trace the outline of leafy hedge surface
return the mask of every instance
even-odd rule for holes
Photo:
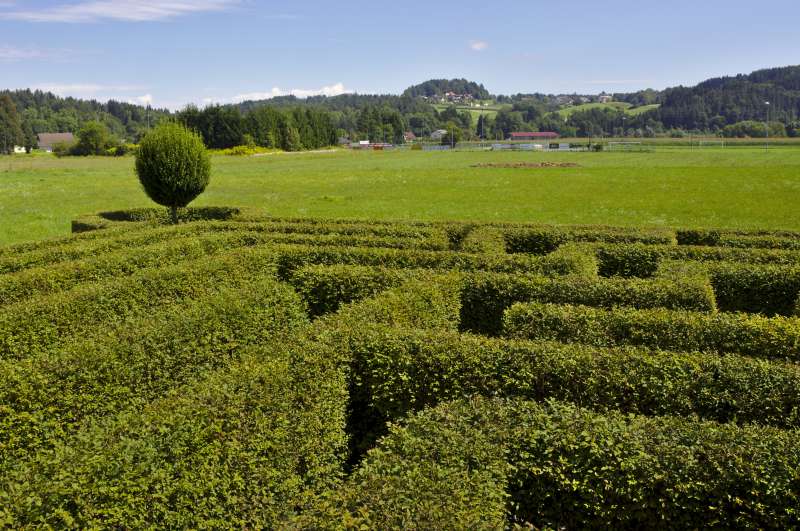
[[[800,362],[800,319],[779,317],[772,318],[740,313],[707,313],[658,309],[638,309],[626,308],[605,309],[580,306],[529,303],[514,305],[505,312],[502,335],[509,338],[554,340],[603,346],[638,345],[667,350],[736,353],[753,357]]]
[[[460,246],[460,250],[465,252],[480,253],[493,253],[506,254],[506,241],[503,233],[501,229],[494,227],[480,227],[470,231],[464,238]],[[539,253],[543,255],[548,253]]]
[[[332,266],[306,266],[293,272],[289,282],[304,299],[312,316],[318,316],[338,310],[341,305],[378,294],[388,288],[398,286],[416,274],[420,274],[419,270],[405,269],[395,269],[360,266],[336,265]]]
[[[87,419],[97,419],[128,409],[139,407],[205,372],[226,366],[237,359],[246,346],[267,343],[298,331],[307,321],[304,305],[291,289],[270,279],[253,282],[246,289],[228,290],[177,307],[172,306],[106,329],[93,337],[67,342],[54,351],[18,360],[0,360],[0,445],[4,450],[0,460],[0,471],[32,453],[39,452],[76,430]]]
[[[694,415],[722,422],[754,422],[786,428],[800,428],[800,366],[729,355],[667,352],[628,348],[604,348],[578,344],[561,344],[544,341],[515,341],[492,339],[444,330],[431,331],[375,325],[352,327],[342,325],[318,340],[330,343],[351,365],[351,407],[358,422],[351,429],[355,449],[366,449],[383,434],[386,422],[401,419],[410,412],[468,395],[523,397],[536,400],[555,399],[568,401],[598,410],[612,410],[651,415]]]
[[[793,231],[757,231],[701,229],[685,229],[677,231],[677,240],[680,245],[723,246],[747,248],[800,249],[800,233]]]
[[[617,227],[589,226],[531,226],[529,227],[512,227],[503,231],[506,243],[506,250],[510,253],[522,253],[545,254],[552,252],[563,244],[570,242],[640,243],[673,245],[677,243],[675,233],[669,229],[644,229]]]
[[[766,249],[745,249],[716,247],[626,244],[613,244],[601,243],[597,244],[584,244],[585,252],[593,252],[597,255],[601,276],[651,277],[659,267],[661,261],[674,260],[709,262],[733,262],[745,264],[796,265],[800,260],[800,251],[793,251]]]
[[[283,246],[277,245],[272,247],[277,255],[278,273],[281,279],[288,279],[293,271],[307,265],[356,265],[394,268],[431,269],[465,271],[498,271],[535,273],[550,276],[557,276],[569,274],[592,276],[596,275],[596,260],[592,257],[568,248],[542,257],[489,255],[444,251],[439,252],[408,249],[366,249],[355,247]]]
[[[347,522],[354,528],[454,528],[467,521],[467,528],[500,529],[505,524],[557,529],[753,528],[793,528],[800,525],[800,496],[797,489],[800,449],[796,442],[799,432],[749,426],[741,427],[669,417],[649,418],[610,413],[603,415],[568,404],[474,398],[445,404],[410,417],[404,424],[392,426],[391,434],[372,450],[350,480],[300,523],[303,528],[331,527],[331,521]],[[507,510],[506,523],[499,520],[502,506]]]
[[[146,314],[156,308],[206,296],[223,286],[243,286],[255,279],[273,274],[274,255],[267,250],[244,250],[217,257],[200,263],[182,264],[151,270],[145,270],[132,276],[117,280],[83,284],[70,291],[36,298],[0,308],[0,359],[24,359],[40,352],[46,352],[66,339],[90,333],[99,325],[108,325],[130,316]]]
[[[463,281],[461,325],[463,330],[496,336],[501,332],[503,312],[515,302],[538,301],[542,302],[580,304],[602,307],[627,306],[638,308],[659,308],[711,311],[716,309],[714,294],[707,280],[689,277],[684,280],[660,279],[627,279],[549,278],[491,273],[478,273],[465,276]]]
[[[277,348],[255,351],[228,369],[213,371],[136,411],[130,411],[87,426],[67,442],[50,451],[39,452],[34,460],[16,468],[0,488],[0,518],[12,527],[41,526],[87,528],[273,528],[337,481],[345,440],[343,428],[346,390],[340,372],[325,361],[333,356],[304,356],[301,349],[287,355]]]
[[[795,310],[795,303],[800,293],[800,264],[792,265],[756,265],[724,262],[707,265],[721,311],[740,311],[770,315],[792,315]]]

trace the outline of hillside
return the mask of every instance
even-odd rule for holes
[[[116,137],[130,141],[136,141],[147,128],[149,123],[154,123],[162,117],[170,114],[166,109],[150,109],[143,106],[111,100],[104,103],[93,100],[83,100],[70,97],[64,98],[49,92],[25,90],[0,91],[0,95],[9,94],[23,123],[31,128],[34,133],[59,132],[76,132],[88,121],[98,121],[104,123]]]
[[[491,99],[491,95],[483,85],[464,79],[437,79],[427,81],[410,87],[404,91],[403,95],[413,97],[441,97],[450,92],[461,95],[468,95],[477,100],[486,100]]]
[[[661,95],[661,107],[652,115],[666,127],[706,130],[717,128],[747,120],[763,121],[767,119],[785,124],[789,124],[800,119],[800,66],[784,67],[760,70],[750,74],[710,79],[690,88],[678,87],[667,89]]]

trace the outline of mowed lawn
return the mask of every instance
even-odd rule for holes
[[[310,216],[379,219],[462,220],[631,225],[690,226],[800,230],[800,149],[731,148],[700,150],[669,150],[645,153],[382,152],[348,152],[270,155],[258,157],[214,157],[212,183],[195,205],[256,206],[275,216]],[[81,214],[151,205],[137,183],[132,158],[65,158],[16,156],[0,158],[0,244],[65,235],[70,232],[70,220]],[[478,163],[543,162],[576,162],[578,168],[477,168]]]

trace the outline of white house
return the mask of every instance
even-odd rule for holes
[[[13,152],[15,153],[13,154],[25,154],[26,152],[26,148],[22,146],[14,146]]]

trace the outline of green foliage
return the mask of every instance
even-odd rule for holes
[[[720,310],[727,311],[739,311],[772,315],[792,315],[795,309],[794,305],[800,291],[800,266],[790,265],[745,264],[729,262],[713,262],[704,265],[709,272]]]
[[[783,528],[797,525],[798,493],[793,489],[800,460],[795,433],[760,427],[740,427],[668,417],[654,419],[610,413],[602,415],[572,405],[489,399],[471,399],[444,404],[416,415],[393,429],[339,493],[339,514],[329,505],[322,510],[326,522],[349,517],[357,528],[362,522],[417,527],[458,528],[460,521],[447,515],[466,515],[476,528],[499,529],[504,525],[497,520],[503,504],[507,511],[507,523],[540,528],[599,528],[632,529],[660,527],[664,521],[681,528],[702,528],[713,522],[724,528]],[[487,517],[478,520],[470,510],[477,506]],[[439,501],[446,505],[447,513],[431,509]],[[470,449],[481,459],[470,459]],[[505,474],[499,462],[505,459]]]
[[[142,139],[136,154],[136,169],[140,182],[148,196],[155,202],[172,210],[173,222],[177,223],[177,209],[185,207],[206,189],[210,179],[211,166],[209,157],[199,136],[176,123],[165,123],[160,125]]]
[[[116,324],[101,332],[65,341],[51,351],[29,357],[22,362],[7,360],[0,362],[0,399],[5,410],[0,428],[0,443],[5,449],[0,469],[4,470],[32,457],[78,430],[84,422],[109,416],[153,400],[208,371],[221,368],[235,362],[246,347],[284,340],[287,334],[296,333],[307,321],[304,305],[290,289],[270,279],[255,281],[243,289],[224,289],[177,307],[173,306]]]
[[[566,242],[587,242],[624,243],[661,244],[670,245],[676,242],[675,234],[668,229],[645,229],[610,227],[593,227],[579,226],[569,227],[549,226],[545,225],[537,227],[512,227],[504,231],[508,252],[517,253],[548,254]]]
[[[104,124],[94,121],[86,123],[80,130],[77,135],[77,141],[69,150],[70,154],[78,156],[103,155],[108,155],[110,150],[119,144],[118,140],[112,137],[108,129]]]
[[[25,137],[21,123],[15,106],[9,95],[5,94],[0,97],[0,155],[11,154],[14,152],[14,147],[20,145],[25,145]]]
[[[464,238],[461,244],[461,250],[465,252],[506,254],[506,241],[503,233],[499,228],[491,227],[480,227],[470,231]]]
[[[672,279],[655,279],[651,280],[635,279],[550,278],[494,273],[476,273],[464,277],[462,288],[462,305],[461,324],[462,330],[497,336],[501,332],[503,312],[514,303],[535,301],[562,304],[581,304],[608,308],[618,306],[627,306],[635,308],[660,308],[711,311],[717,308],[714,295],[707,279],[692,277],[677,281]]]
[[[605,309],[580,306],[528,303],[514,305],[506,311],[503,323],[503,335],[511,338],[553,340],[582,343],[601,346],[638,345],[660,349],[687,352],[697,351],[740,354],[753,357],[800,362],[800,323],[795,318],[777,317],[770,318],[742,313],[710,313],[657,309],[641,309],[623,308]]]

